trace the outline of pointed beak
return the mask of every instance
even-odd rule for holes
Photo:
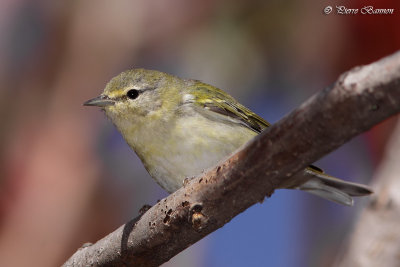
[[[115,104],[115,101],[111,99],[104,95],[101,95],[97,97],[89,100],[83,103],[84,106],[92,106],[103,107],[110,106]]]

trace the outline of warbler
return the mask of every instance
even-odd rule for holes
[[[128,144],[136,153],[149,173],[162,188],[171,193],[180,188],[185,178],[193,177],[208,169],[227,157],[244,144],[270,126],[268,122],[241,104],[225,92],[213,86],[197,80],[183,79],[159,71],[140,69],[133,69],[123,72],[109,81],[101,95],[85,102],[84,106],[97,106],[104,110],[106,115],[112,121]],[[289,184],[286,188],[300,189],[341,204],[348,205],[353,205],[352,196],[361,196],[373,193],[368,187],[360,184],[346,182],[328,175],[315,166],[309,166],[301,173],[302,177],[297,184]]]

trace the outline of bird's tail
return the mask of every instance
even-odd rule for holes
[[[348,182],[342,180],[331,176],[324,173],[319,169],[313,166],[311,166],[304,171],[306,176],[312,176],[311,178],[301,185],[296,188],[318,196],[337,203],[349,206],[353,206],[353,196],[364,196],[373,193],[372,189],[368,186],[356,183]]]

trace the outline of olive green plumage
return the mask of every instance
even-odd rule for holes
[[[270,125],[268,122],[241,104],[225,92],[217,88],[199,81],[183,79],[161,72],[142,69],[132,69],[124,72],[115,77],[108,83],[101,96],[85,102],[85,105],[101,107],[121,133],[125,140],[137,154],[152,177],[168,192],[173,192],[182,186],[182,181],[186,178],[198,175],[203,171],[214,166]],[[365,186],[340,180],[325,174],[318,168],[310,166],[301,173],[302,178],[298,184],[287,184],[285,188],[297,188],[345,205],[352,205],[353,201],[351,196],[358,196],[370,194],[371,190]]]

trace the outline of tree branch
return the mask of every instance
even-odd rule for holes
[[[399,177],[400,169],[399,161],[400,155],[400,117],[390,139],[386,146],[385,154],[384,158],[375,175],[375,194],[373,200],[362,212],[354,229],[354,232],[342,258],[337,262],[335,266],[339,267],[370,267],[377,266],[394,267],[399,266],[400,244],[400,199],[399,195],[400,189],[400,181]]]
[[[223,163],[204,174],[187,182],[184,187],[159,202],[141,216],[130,221],[94,244],[79,249],[63,266],[157,266],[167,261],[182,250],[224,225],[237,215],[252,205],[271,195],[275,189],[296,178],[296,173],[357,135],[369,129],[381,121],[400,111],[400,51],[372,64],[355,68],[340,76],[334,85],[316,94],[295,110],[255,138],[239,151]]]

